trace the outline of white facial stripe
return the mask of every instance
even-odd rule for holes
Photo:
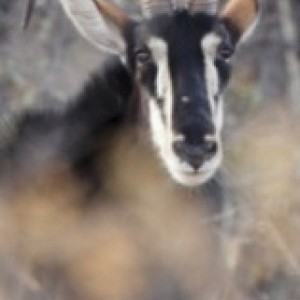
[[[152,37],[148,42],[148,46],[152,52],[153,58],[155,62],[158,69],[157,77],[156,81],[157,93],[158,97],[164,99],[164,103],[163,107],[164,111],[164,114],[166,118],[166,129],[167,139],[171,139],[173,134],[172,131],[172,122],[173,100],[173,91],[171,77],[168,60],[168,46],[165,41],[161,39],[156,37]]]
[[[152,52],[153,58],[156,64],[158,69],[157,80],[157,93],[158,97],[164,97],[168,88],[167,84],[168,82],[167,78],[170,77],[168,64],[168,47],[166,43],[161,39],[152,37],[148,42],[148,46]]]
[[[152,99],[149,103],[150,122],[151,130],[151,134],[152,140],[156,147],[163,161],[165,160],[166,144],[166,140],[164,124],[162,119],[162,115],[161,114],[158,106],[154,99]]]
[[[215,118],[216,132],[217,132],[218,138],[220,138],[219,136],[221,132],[223,126],[224,110],[224,103],[223,98],[224,97],[220,96],[219,97],[216,110]]]
[[[221,42],[221,38],[214,33],[210,33],[203,38],[201,42],[201,48],[203,53],[205,65],[205,76],[207,92],[212,114],[214,119],[214,122],[218,131],[223,127],[220,124],[222,123],[221,118],[222,114],[220,111],[223,109],[219,106],[222,106],[222,102],[221,98],[216,106],[215,96],[218,95],[219,85],[219,79],[217,69],[214,63],[218,47]]]
[[[173,139],[174,141],[175,142],[181,142],[185,141],[185,136],[181,134],[180,134],[176,136],[175,135]]]

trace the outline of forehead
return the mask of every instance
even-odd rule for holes
[[[199,41],[207,34],[215,29],[217,22],[216,16],[209,15],[202,13],[191,15],[186,11],[179,11],[181,12],[176,12],[172,15],[159,15],[139,25],[137,29],[136,42],[145,43],[150,37],[158,37],[162,39],[171,46],[176,44],[176,49],[181,45],[199,45]]]

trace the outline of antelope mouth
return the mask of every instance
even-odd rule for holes
[[[201,171],[185,172],[187,171],[181,172],[172,172],[171,175],[178,183],[185,186],[194,187],[201,185],[205,183],[211,179],[215,173],[217,169],[218,168],[208,171]]]
[[[190,187],[195,187],[205,183],[209,181],[215,174],[219,168],[221,164],[222,160],[222,152],[218,152],[213,158],[207,161],[198,169],[196,169],[184,162],[180,162],[178,158],[175,157],[176,163],[173,159],[173,162],[168,164],[167,168],[172,178],[177,182],[182,185]]]

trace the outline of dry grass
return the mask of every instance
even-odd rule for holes
[[[0,232],[0,300],[31,299],[86,299],[123,300],[146,299],[176,299],[261,300],[266,299],[279,300],[286,299],[295,300],[300,298],[299,282],[300,278],[300,230],[299,213],[300,209],[299,170],[300,155],[298,149],[300,129],[294,116],[281,107],[273,107],[247,117],[244,125],[234,132],[230,139],[224,168],[225,204],[224,210],[216,214],[209,209],[207,205],[211,200],[201,195],[197,201],[193,194],[173,185],[155,165],[144,144],[139,149],[139,156],[135,152],[132,138],[122,140],[108,162],[117,162],[118,168],[110,168],[112,181],[104,182],[104,193],[98,194],[91,207],[82,206],[82,200],[86,194],[85,186],[81,184],[63,164],[55,164],[10,185],[1,186]]]
[[[236,274],[237,281],[241,286],[254,299],[258,297],[270,297],[266,299],[299,299],[300,291],[297,283],[300,279],[300,245],[299,236],[300,232],[299,221],[300,202],[299,175],[300,162],[299,141],[300,128],[297,121],[298,117],[289,112],[284,107],[275,105],[271,107],[262,108],[260,112],[253,114],[243,126],[237,131],[237,135],[232,137],[231,151],[229,153],[226,167],[229,178],[228,184],[232,191],[235,209],[237,213],[233,235],[233,243],[229,240],[229,255],[234,254],[232,261],[233,270]]]
[[[116,179],[119,189],[113,194],[100,194],[92,207],[81,206],[85,189],[65,166],[56,163],[16,185],[1,187],[0,200],[0,300],[82,300],[149,300],[266,300],[300,300],[300,218],[300,160],[299,117],[293,115],[284,108],[271,104],[257,112],[252,83],[238,76],[239,99],[244,105],[237,105],[236,112],[240,115],[246,104],[248,113],[243,124],[230,133],[224,166],[225,204],[224,211],[216,214],[210,211],[204,203],[212,201],[203,196],[197,201],[161,178],[159,170],[151,169],[152,161],[143,161],[141,154],[127,152],[122,159],[124,167]],[[40,16],[33,20],[30,31],[26,33],[20,31],[16,20],[21,20],[23,3],[15,1],[17,9],[7,26],[9,40],[1,44],[1,116],[7,107],[29,106],[42,99],[47,99],[51,107],[54,99],[66,99],[83,81],[87,74],[98,62],[100,55],[79,38],[59,11],[54,8],[58,5],[50,0],[47,17],[41,6]],[[126,172],[141,165],[148,166],[135,177],[126,177]],[[124,187],[139,185],[138,189],[128,189],[124,194]],[[1,122],[10,124],[11,120],[1,118]],[[0,137],[1,142],[7,139],[6,135]],[[125,162],[135,160],[134,165]]]
[[[165,171],[158,167],[150,151],[147,143],[135,143],[131,136],[122,132],[125,139],[117,139],[118,143],[114,144],[115,152],[106,159],[110,180],[103,180],[101,193],[97,194],[91,206],[82,205],[86,192],[85,187],[72,174],[69,169],[60,163],[44,165],[41,170],[37,167],[26,176],[1,187],[1,208],[0,230],[1,260],[10,262],[1,270],[0,289],[5,295],[4,300],[29,299],[33,295],[39,299],[89,299],[122,300],[145,299],[198,299],[204,295],[207,299],[220,295],[224,288],[222,284],[226,271],[222,262],[218,236],[214,224],[206,221],[211,214],[204,196],[195,196],[192,192],[176,185],[166,176]],[[13,287],[17,288],[18,296]]]

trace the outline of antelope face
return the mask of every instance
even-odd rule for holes
[[[146,13],[143,21],[137,22],[132,20],[116,7],[103,0],[60,0],[68,13],[82,33],[97,45],[118,53],[126,63],[134,76],[142,95],[143,101],[148,106],[150,130],[153,142],[163,163],[173,179],[184,185],[193,186],[203,183],[209,179],[220,165],[222,158],[221,130],[223,125],[223,107],[222,92],[228,81],[230,73],[230,59],[238,42],[257,14],[257,0],[229,0],[227,4],[220,15],[191,10],[191,6],[201,8],[205,1],[174,1],[183,5],[173,8],[174,2],[169,0],[153,1],[159,8],[159,13],[149,14],[153,8],[150,0],[140,0]],[[103,25],[109,23],[112,32],[111,38],[102,39]]]
[[[223,121],[223,108],[222,91],[228,80],[230,71],[230,60],[234,47],[229,35],[217,18],[202,13],[193,15],[185,11],[180,11],[171,16],[163,15],[153,18],[145,24],[138,25],[132,34],[133,42],[129,50],[129,60],[131,60],[144,97],[148,106],[150,128],[152,139],[165,166],[175,180],[185,185],[197,185],[203,183],[211,177],[221,163],[222,153],[221,132]]]

